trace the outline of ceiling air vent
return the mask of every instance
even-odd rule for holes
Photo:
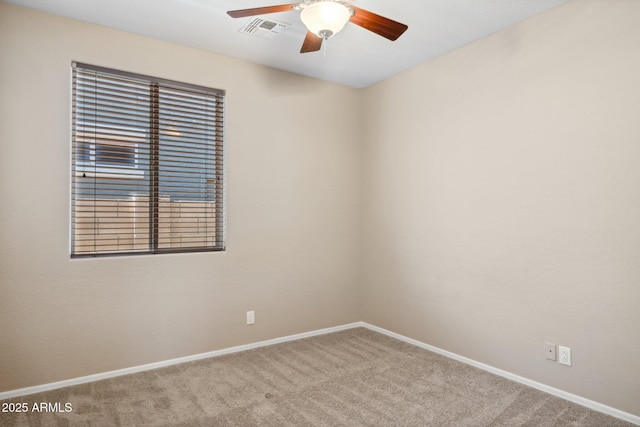
[[[273,39],[286,30],[291,25],[288,24],[271,20],[267,20],[257,17],[251,20],[239,30],[239,32],[252,35],[266,39]]]

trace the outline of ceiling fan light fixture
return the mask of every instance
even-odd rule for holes
[[[319,1],[305,6],[301,13],[301,19],[309,31],[321,37],[325,40],[341,31],[351,17],[351,11],[348,7],[341,3],[333,1]]]

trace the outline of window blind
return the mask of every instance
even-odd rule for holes
[[[140,75],[74,62],[72,66],[72,120],[71,257],[112,255],[147,254],[224,250],[224,91]]]

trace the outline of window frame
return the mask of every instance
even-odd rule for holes
[[[226,148],[224,112],[226,91],[87,64],[73,61],[72,67],[71,175],[70,258],[93,258],[97,257],[226,251]],[[181,203],[200,202],[208,225],[214,231],[205,237],[205,243],[182,246],[182,235],[177,246],[161,242],[158,229],[163,213],[161,205],[165,202],[166,196],[160,193],[160,181],[164,175],[160,151],[173,152],[179,143],[160,142],[160,124],[170,113],[164,114],[160,105],[161,100],[166,101],[167,110],[180,107],[168,99],[182,91],[191,93],[205,100],[206,104],[213,103],[214,109],[207,112],[205,125],[214,127],[213,137],[206,136],[204,143],[199,143],[198,150],[206,146],[207,154],[197,159],[205,164],[206,175],[202,179],[206,189],[201,191],[203,198]],[[82,198],[76,182],[83,179],[136,180],[149,180],[149,191],[129,195],[131,201],[147,198],[149,202],[148,249],[114,249],[99,250],[95,239],[93,244],[94,250],[77,251],[77,246],[82,246],[78,237],[78,201],[99,200],[95,193],[92,198]],[[110,124],[111,128],[108,133],[83,133],[85,120],[78,117],[78,106],[77,73],[95,73],[100,76],[111,76],[144,84],[148,83],[150,100],[149,107],[149,127],[143,140],[133,132],[128,134],[126,124],[121,126]],[[115,146],[130,147],[134,150],[133,165],[99,162],[97,150],[99,145],[109,146],[109,137]],[[184,146],[177,151],[179,155],[170,154],[172,162],[192,155],[193,146],[183,142]],[[145,146],[149,154],[145,168],[140,159],[141,145]],[[193,183],[180,188],[187,192],[194,191]],[[188,179],[177,177],[170,177],[171,184]],[[176,169],[178,174],[191,172],[188,165],[184,169]],[[169,136],[175,136],[170,125],[164,133]],[[87,144],[89,151],[89,159],[79,159],[80,155],[86,157]],[[187,124],[183,128],[188,132],[194,129]],[[94,124],[94,131],[101,125]]]

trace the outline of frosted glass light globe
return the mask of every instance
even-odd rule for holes
[[[348,7],[340,3],[332,1],[320,1],[322,2],[313,3],[305,7],[301,13],[301,19],[309,31],[321,37],[325,40],[342,30],[351,17],[351,13]]]

